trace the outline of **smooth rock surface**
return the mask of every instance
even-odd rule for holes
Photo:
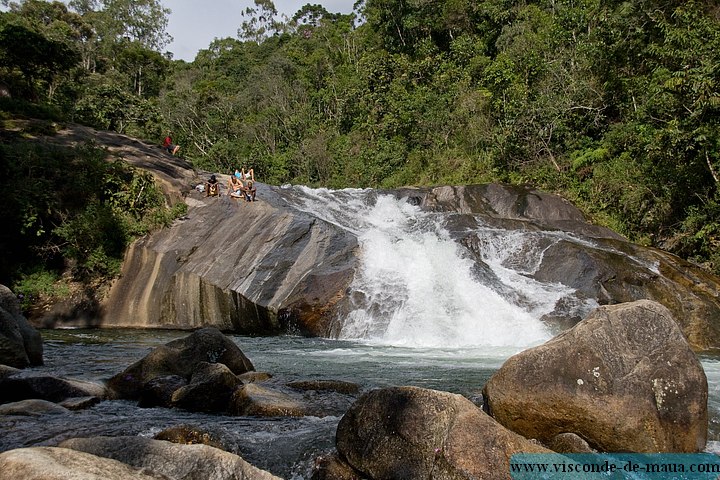
[[[0,480],[147,480],[168,480],[168,477],[147,472],[143,472],[118,461],[64,448],[50,447],[33,447],[11,450],[0,454]]]
[[[513,453],[549,453],[550,451],[506,429],[465,398],[459,395],[414,387],[393,387],[368,392],[359,399],[342,418],[337,429],[336,445],[340,458],[367,477],[373,479],[496,479],[510,479],[509,462]]]
[[[180,445],[175,443],[141,437],[98,437],[73,439],[62,442],[60,446],[119,461],[134,467],[147,470],[171,479],[194,480],[252,480],[278,480],[278,478],[266,471],[254,467],[237,455],[203,444]]]
[[[586,440],[591,447],[604,452],[696,452],[704,450],[708,431],[707,382],[703,368],[668,310],[658,303],[644,300],[620,305],[600,307],[579,324],[544,344],[524,351],[512,357],[490,378],[483,391],[485,401],[491,415],[504,426],[522,435],[548,443],[559,433],[573,433]]]

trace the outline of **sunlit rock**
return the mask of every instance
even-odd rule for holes
[[[375,479],[393,478],[422,479],[436,478],[451,479],[486,478],[509,478],[509,458],[515,453],[543,453],[551,451],[506,429],[465,398],[459,395],[414,387],[394,387],[370,391],[362,396],[341,419],[337,429],[336,446],[340,457],[352,467],[368,478]]]
[[[707,399],[708,389],[706,377],[702,367],[668,310],[658,303],[645,300],[632,303],[601,307],[573,328],[542,345],[522,352],[510,358],[490,379],[484,389],[485,401],[491,415],[504,426],[526,437],[549,443],[560,433],[575,433],[596,450],[611,452],[699,452],[705,447],[708,425]]]
[[[166,480],[167,478],[137,469],[115,460],[100,457],[63,448],[51,447],[32,447],[12,450],[0,454],[0,480],[59,480],[76,479],[101,480]]]
[[[259,416],[266,417],[289,416],[296,417],[308,415],[310,411],[309,407],[299,400],[283,392],[274,389],[261,386],[253,383],[249,383],[237,389],[230,400],[229,408],[229,412],[234,415],[245,416]]]
[[[181,445],[176,443],[139,437],[100,437],[71,439],[60,443],[61,447],[67,448],[110,459],[171,479],[198,479],[229,480],[233,479],[280,480],[275,475],[251,465],[239,456],[204,444]]]

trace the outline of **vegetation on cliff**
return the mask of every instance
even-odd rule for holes
[[[188,64],[164,53],[168,12],[158,0],[74,0],[68,3],[22,0],[0,15],[0,81],[13,97],[49,108],[60,118],[133,135],[156,143],[171,129],[186,158],[204,169],[224,172],[247,163],[263,181],[342,187],[384,187],[491,182],[528,183],[570,198],[596,220],[641,243],[659,246],[720,273],[720,7],[712,0],[382,0],[361,0],[352,15],[335,14],[308,3],[291,18],[279,15],[270,0],[256,0],[235,38],[217,39]],[[21,224],[32,223],[32,215],[23,210]]]

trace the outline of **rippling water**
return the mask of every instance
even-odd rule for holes
[[[56,416],[31,417],[11,416],[0,417],[0,451],[26,446],[55,444],[67,438],[101,435],[153,435],[162,429],[181,424],[198,425],[216,434],[228,448],[255,465],[287,479],[309,478],[315,457],[333,450],[338,417],[274,418],[270,419],[203,414],[163,408],[141,409],[129,401],[105,401],[87,410]],[[484,384],[505,359],[519,350],[507,348],[476,348],[432,349],[402,348],[316,338],[231,336],[259,371],[271,372],[280,381],[303,379],[333,379],[356,382],[365,390],[381,386],[411,385],[459,393],[472,399],[478,397]],[[43,373],[100,382],[119,372],[157,346],[187,335],[188,332],[135,330],[51,330],[42,332],[45,343],[45,366],[24,371],[23,376]],[[705,358],[703,362],[710,385],[710,451],[720,451],[720,368],[720,359]]]
[[[28,417],[10,416],[0,417],[0,450],[37,445],[53,445],[67,438],[101,435],[151,435],[171,426],[188,423],[203,427],[220,436],[224,444],[251,463],[284,478],[308,479],[315,457],[333,450],[338,416],[269,419],[201,414],[161,408],[141,409],[129,401],[105,401],[87,410],[59,416]],[[259,371],[271,372],[280,381],[303,379],[333,379],[357,382],[363,390],[389,385],[412,385],[449,391],[472,397],[477,396],[488,378],[515,349],[414,349],[371,345],[346,341],[292,337],[253,337],[231,336]],[[45,344],[45,366],[26,370],[21,375],[46,374],[102,382],[144,356],[153,348],[189,333],[160,330],[48,330],[42,332]],[[354,399],[348,396],[347,405]]]

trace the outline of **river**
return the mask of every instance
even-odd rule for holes
[[[159,408],[143,409],[128,401],[105,401],[87,410],[74,412],[69,415],[23,416],[0,416],[0,451],[32,445],[53,445],[67,438],[101,435],[137,435],[152,436],[163,429],[180,424],[190,424],[202,427],[221,438],[224,445],[254,465],[287,479],[309,479],[315,458],[333,450],[335,431],[340,417],[270,418],[230,417]],[[453,392],[477,399],[485,382],[507,357],[520,349],[514,348],[415,348],[370,344],[357,341],[304,338],[291,336],[263,337],[230,336],[260,371],[271,372],[276,380],[317,379],[336,379],[358,383],[363,390],[392,385],[411,385]],[[25,370],[22,375],[49,374],[100,382],[119,372],[157,346],[186,335],[187,332],[160,330],[68,330],[42,330],[45,346],[45,366]],[[710,451],[720,451],[720,359],[703,358],[703,364],[708,377],[710,393]]]
[[[259,337],[231,336],[259,371],[270,372],[278,382],[300,379],[330,379],[357,382],[363,391],[382,386],[409,385],[454,392],[476,401],[486,381],[510,355],[550,339],[555,333],[542,318],[552,314],[583,317],[598,304],[561,284],[540,282],[532,278],[547,247],[559,241],[582,243],[591,248],[602,248],[585,239],[558,230],[504,229],[479,217],[470,225],[454,222],[453,215],[424,211],[410,202],[368,190],[328,190],[286,186],[294,193],[286,197],[291,206],[356,234],[361,250],[361,262],[348,293],[351,305],[337,339],[303,338],[293,336]],[[224,445],[253,464],[286,479],[309,478],[315,458],[332,450],[339,416],[269,419],[200,414],[162,408],[140,409],[131,401],[105,401],[87,410],[59,416],[29,417],[0,417],[0,451],[29,445],[52,445],[66,438],[97,435],[152,435],[173,425],[196,424],[221,437]],[[46,366],[25,371],[23,375],[42,373],[101,382],[120,372],[158,346],[188,333],[168,330],[67,330],[43,330]],[[701,359],[709,380],[710,398],[709,451],[720,451],[720,359],[709,357]],[[655,265],[640,265],[640,260],[628,256],[626,260],[651,271]],[[461,237],[474,248],[462,248],[456,239]],[[354,398],[338,399],[347,408]]]

